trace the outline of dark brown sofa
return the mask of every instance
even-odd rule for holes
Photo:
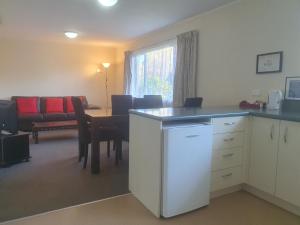
[[[32,130],[32,123],[35,122],[41,122],[62,121],[75,120],[75,113],[73,112],[68,112],[67,109],[67,98],[69,98],[65,96],[55,97],[48,97],[28,96],[13,96],[10,100],[17,102],[17,99],[22,98],[22,99],[27,98],[37,98],[37,113],[21,113],[18,111],[18,122],[19,130],[29,132],[33,131]],[[62,98],[63,100],[63,112],[61,113],[47,113],[46,110],[46,99],[50,99],[48,98]],[[85,109],[99,109],[99,107],[93,105],[89,105],[86,97],[84,96],[80,96],[81,100],[82,98],[82,103]],[[18,106],[17,109],[18,110]]]

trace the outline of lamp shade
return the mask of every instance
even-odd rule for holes
[[[107,69],[110,67],[110,63],[102,63],[103,67]]]

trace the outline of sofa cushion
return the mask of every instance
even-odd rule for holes
[[[66,97],[66,112],[69,113],[75,112],[74,111],[74,109],[72,101],[72,97],[71,96],[67,96],[69,97]]]
[[[40,107],[40,97],[36,96],[12,96],[11,99],[12,101],[16,102],[16,106],[17,104],[17,99],[21,98],[23,99],[27,99],[36,98],[37,100],[37,109],[39,113],[41,112]]]
[[[64,112],[69,113],[73,113],[74,111],[73,103],[72,102],[72,98],[73,96],[67,96],[68,97],[64,97]],[[77,97],[80,98],[81,101],[84,108],[87,109],[89,105],[88,104],[87,98],[84,96],[75,96],[73,97]]]
[[[19,121],[29,121],[36,122],[43,121],[43,115],[40,113],[19,113],[18,116]]]
[[[67,114],[65,113],[47,113],[45,114],[44,115],[44,121],[61,121],[68,120]]]
[[[38,105],[38,98],[36,97],[21,97],[16,99],[16,102],[18,113],[37,113],[39,112]]]
[[[54,98],[47,98],[46,101],[46,113],[63,113],[64,111],[63,102],[63,98],[56,98],[52,97]]]

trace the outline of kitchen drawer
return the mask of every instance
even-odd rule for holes
[[[240,166],[242,163],[242,149],[240,148],[234,148],[232,149],[225,149],[221,151],[215,151],[213,152],[212,161],[212,171],[220,170],[233,167]]]
[[[213,149],[223,149],[230,148],[239,147],[243,146],[244,140],[244,132],[236,132],[232,133],[218,134],[213,135]]]
[[[213,133],[223,133],[230,132],[243,131],[245,128],[245,117],[226,117],[224,118],[214,118],[213,121]]]
[[[211,192],[215,191],[220,190],[234,186],[242,183],[242,168],[240,167],[233,167],[235,168],[231,168],[214,172],[212,172],[211,181]]]

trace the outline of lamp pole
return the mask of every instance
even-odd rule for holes
[[[108,68],[105,68],[106,74],[105,86],[106,90],[106,109],[108,109]]]
[[[102,63],[103,66],[105,70],[105,76],[106,76],[105,80],[106,96],[106,109],[108,109],[108,70],[111,64],[109,63]]]

